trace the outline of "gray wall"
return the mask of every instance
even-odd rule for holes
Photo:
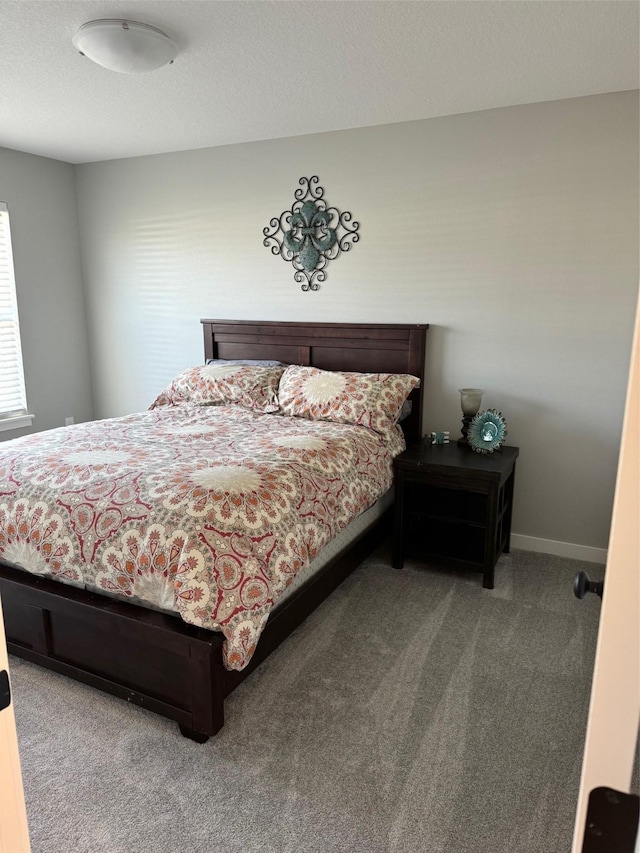
[[[78,201],[98,417],[144,409],[172,375],[203,358],[199,318],[414,322],[429,322],[425,429],[459,429],[459,386],[485,387],[484,407],[498,407],[509,422],[509,443],[521,446],[514,525],[519,534],[603,548],[607,545],[638,278],[638,93],[628,92],[516,107],[401,124],[78,166]],[[328,278],[318,293],[303,293],[293,281],[291,267],[262,246],[262,227],[291,204],[299,176],[318,174],[329,201],[361,221],[361,242],[328,267]]]
[[[6,440],[27,433],[62,426],[67,416],[74,416],[77,422],[93,419],[93,403],[79,241],[74,167],[65,163],[0,147],[0,200],[7,202],[9,209],[28,408],[36,416],[31,428],[0,432],[0,440]]]

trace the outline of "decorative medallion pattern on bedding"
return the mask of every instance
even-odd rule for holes
[[[392,458],[405,447],[398,426],[381,435],[366,427],[263,414],[236,406],[158,405],[153,411],[44,432],[0,444],[0,560],[30,572],[176,612],[188,623],[225,633],[225,666],[242,670],[249,662],[273,604],[293,579],[334,536],[392,485]]]

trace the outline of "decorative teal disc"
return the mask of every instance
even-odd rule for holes
[[[507,434],[507,424],[501,413],[494,409],[489,409],[475,415],[470,423],[467,436],[469,446],[475,451],[481,453],[492,453],[501,446]]]

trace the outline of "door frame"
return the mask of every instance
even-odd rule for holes
[[[572,853],[580,853],[582,848],[589,794],[595,788],[603,786],[629,793],[640,722],[640,536],[639,532],[640,500],[640,299],[637,310],[612,520],[585,746],[574,833]]]
[[[16,730],[13,702],[0,712],[0,853],[30,853],[30,845]],[[1,603],[0,599],[0,671],[9,670]]]

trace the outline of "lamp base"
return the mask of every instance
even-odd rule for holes
[[[464,415],[462,420],[462,424],[461,437],[457,440],[457,445],[461,447],[469,447],[468,436],[468,430],[472,420],[474,416],[470,415]]]

